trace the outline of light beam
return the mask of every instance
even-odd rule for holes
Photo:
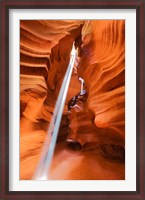
[[[57,138],[60,124],[64,107],[65,102],[68,89],[71,77],[74,64],[77,57],[77,50],[75,50],[74,43],[73,44],[73,45],[71,53],[70,61],[65,75],[64,78],[56,103],[54,111],[49,127],[47,136],[43,147],[41,157],[40,155],[40,160],[34,175],[33,179],[36,180],[48,180],[49,178],[49,172],[55,148]]]

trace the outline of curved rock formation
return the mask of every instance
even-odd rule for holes
[[[112,160],[116,160],[120,162],[124,161],[125,157],[125,152],[124,147],[118,144],[116,139],[116,135],[114,135],[114,131],[110,133],[106,128],[103,129],[97,128],[91,119],[91,115],[88,108],[87,103],[87,93],[84,89],[83,92],[72,98],[68,105],[69,109],[69,111],[68,116],[70,121],[68,134],[67,139],[68,146],[72,148],[77,150],[90,151],[93,153],[98,153],[98,152],[104,156],[105,157]],[[111,134],[112,136],[111,138],[110,136]],[[109,134],[109,138],[108,137]]]
[[[86,22],[83,28],[82,33],[82,38],[83,42],[82,46],[82,55],[80,60],[80,64],[78,68],[79,75],[82,76],[85,81],[86,85],[88,89],[88,108],[94,115],[93,117],[95,125],[100,128],[107,128],[116,135],[119,139],[118,143],[124,146],[125,132],[125,20],[91,20]]]
[[[68,65],[70,57],[70,53],[72,46],[74,40],[80,35],[83,21],[76,20],[78,21],[64,20],[21,20],[20,27],[20,65],[21,69],[20,71],[22,75],[26,75],[27,80],[27,75],[31,75],[32,79],[35,79],[37,83],[39,78],[43,79],[44,83],[43,84],[41,80],[37,85],[34,80],[30,85],[27,83],[24,83],[21,78],[21,82],[26,88],[36,87],[41,91],[40,86],[44,87],[44,84],[47,86],[46,94],[47,96],[44,102],[44,105],[41,111],[42,113],[42,118],[45,118],[46,121],[50,121],[51,116],[55,103],[61,84],[64,75]],[[76,81],[75,88],[78,88]],[[74,76],[74,80],[76,80],[76,76]]]
[[[76,40],[76,44],[81,32],[83,21],[75,20],[21,20],[20,25],[20,74],[21,72],[20,81],[21,86],[20,101],[21,131],[20,147],[21,151],[20,153],[21,157],[21,179],[31,179],[33,175],[38,162],[42,146],[45,139],[46,134],[51,117],[52,116],[55,104],[62,80],[68,65],[70,57],[70,53],[74,40]],[[74,87],[70,87],[64,110],[64,116],[67,112],[67,101],[80,91],[80,84],[77,78],[76,70],[74,69],[71,81],[71,85]],[[60,132],[58,141],[65,134]],[[31,167],[27,171],[25,166],[29,166],[29,163]],[[35,150],[37,146],[37,152]]]
[[[31,179],[34,173],[39,160],[41,149],[43,145],[59,91],[66,70],[69,62],[72,45],[75,40],[75,45],[79,52],[78,65],[74,67],[59,131],[55,153],[52,165],[50,179],[56,179],[77,180],[81,179],[85,180],[117,180],[124,179],[125,173],[124,164],[125,124],[125,60],[124,53],[125,49],[124,34],[125,21],[121,20],[94,20],[90,21],[70,20],[22,20],[20,24],[20,70],[21,74],[20,79],[20,110],[21,122],[20,153],[21,157],[20,164],[20,179]],[[80,94],[81,85],[78,77],[82,77],[85,82],[85,90]]]

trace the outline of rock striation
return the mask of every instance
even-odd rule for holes
[[[125,158],[125,151],[124,147],[119,144],[117,144],[117,139],[115,142],[115,138],[113,141],[113,136],[112,134],[112,138],[108,138],[108,134],[110,136],[109,132],[107,129],[103,129],[96,127],[92,120],[91,114],[89,111],[87,104],[87,99],[88,95],[85,89],[83,92],[74,97],[69,101],[68,106],[68,110],[69,126],[67,138],[66,140],[69,147],[75,150],[90,151],[92,152],[90,153],[99,153],[106,158],[111,160],[115,160],[120,162],[124,162]],[[104,130],[105,134],[103,135]]]
[[[120,138],[117,143],[123,146],[125,139],[125,20],[91,20],[85,22],[82,31],[82,39],[81,52],[80,63],[78,69],[78,73],[85,81],[86,85],[88,89],[88,98],[87,102],[89,110],[93,113],[93,117],[94,123],[97,127],[102,128],[106,128],[113,132],[114,136]]]
[[[20,23],[20,179],[31,179],[33,175],[40,157],[41,150],[44,142],[57,98],[70,58],[70,54],[73,42],[75,41],[75,45],[78,49],[79,55],[76,65],[74,67],[58,135],[56,148],[51,171],[51,179],[71,180],[117,180],[124,179],[125,175],[125,167],[124,163],[125,159],[125,20],[32,20],[21,20]],[[81,92],[81,84],[79,80],[80,77],[84,79],[84,86]]]

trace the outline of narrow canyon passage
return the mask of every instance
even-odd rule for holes
[[[50,180],[125,180],[125,57],[124,53],[125,49],[125,37],[124,28],[125,24],[124,20],[59,20],[21,20],[20,27],[20,73],[20,135],[20,179],[25,180],[31,180],[33,177],[40,159],[42,149],[53,114],[55,105],[70,58],[70,54],[73,42],[75,41],[75,46],[78,50],[78,57],[75,63],[72,74],[67,96],[65,103],[60,126],[55,150],[49,175]]]

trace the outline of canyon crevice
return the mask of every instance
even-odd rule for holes
[[[78,59],[74,66],[60,127],[53,161],[52,163],[50,179],[59,180],[121,180],[125,179],[125,20],[25,20],[21,20],[20,25],[20,179],[27,180],[32,179],[39,160],[42,149],[58,95],[70,58],[70,53],[74,41],[76,49],[78,47]],[[84,80],[83,90],[81,92],[81,82],[79,78]]]

